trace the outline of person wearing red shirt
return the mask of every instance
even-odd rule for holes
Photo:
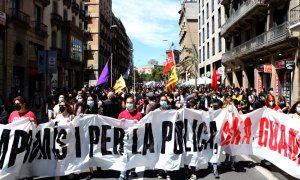
[[[36,117],[32,111],[28,110],[26,106],[27,106],[27,102],[23,97],[19,96],[14,99],[14,103],[13,108],[14,106],[14,110],[10,115],[8,121],[8,123],[13,123],[11,122],[16,121],[22,118],[27,117],[37,125],[38,124],[37,121]]]
[[[118,119],[123,121],[126,120],[133,120],[137,122],[142,118],[142,114],[138,111],[137,111],[135,107],[134,98],[132,96],[128,96],[126,100],[126,109],[119,114]],[[126,171],[121,171],[118,180],[126,180],[127,178]],[[134,169],[132,169],[131,172],[130,172],[133,177],[138,177]]]
[[[282,112],[280,107],[276,104],[274,96],[272,94],[268,94],[266,100],[266,104],[264,105],[268,108],[272,109],[276,111]]]
[[[136,110],[133,97],[131,96],[126,99],[126,109],[119,114],[118,119],[121,120],[127,119],[128,120],[133,120],[138,121],[142,118],[142,114],[138,111]]]

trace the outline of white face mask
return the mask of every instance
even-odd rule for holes
[[[274,105],[274,102],[269,102],[269,105],[272,106]]]
[[[269,91],[270,94],[273,94],[273,91]]]
[[[296,110],[297,113],[300,113],[300,107],[297,107]]]

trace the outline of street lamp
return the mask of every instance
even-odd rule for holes
[[[111,78],[111,88],[112,86],[112,76],[113,78],[112,73],[113,59],[113,53],[112,40],[112,36],[111,38],[111,45],[110,43],[111,47],[111,66],[110,70]],[[110,28],[111,33],[112,35],[112,30],[113,28],[117,28],[119,26],[115,25],[111,25]]]

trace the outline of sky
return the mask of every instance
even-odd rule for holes
[[[148,60],[155,59],[161,64],[165,61],[166,57],[165,52],[169,49],[173,41],[174,45],[174,49],[179,49],[179,16],[178,12],[180,9],[180,0],[149,0],[151,1],[143,0],[112,0],[112,6],[113,12],[122,22],[125,27],[127,34],[131,40],[133,44],[133,50],[134,66],[138,67],[147,64]]]

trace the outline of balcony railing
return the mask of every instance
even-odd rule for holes
[[[232,49],[232,50],[225,52],[222,56],[222,61],[223,63],[253,52],[257,51],[265,47],[270,46],[283,40],[288,37],[290,37],[290,35],[288,27],[289,27],[287,22],[284,23],[274,28],[273,28],[266,32]]]
[[[14,20],[18,21],[26,25],[27,26],[29,26],[30,22],[30,16],[21,11],[17,9],[12,8],[11,11],[11,19]]]
[[[290,10],[290,26],[292,26],[300,22],[300,5],[299,5],[295,7]]]
[[[238,21],[248,13],[258,6],[261,5],[263,5],[267,7],[267,3],[266,5],[262,0],[247,0],[242,6],[227,19],[225,24],[221,27],[221,33],[222,35],[226,33],[229,28],[233,26],[232,25]]]
[[[52,13],[51,14],[51,23],[54,25],[56,25],[60,27],[62,24],[62,16],[54,12]]]
[[[35,31],[38,33],[42,35],[47,36],[48,35],[47,31],[48,33],[48,26],[47,26],[41,22],[39,21],[34,21],[35,27]]]
[[[85,18],[85,14],[86,14],[85,10],[81,9],[80,12],[80,18],[84,19]]]

